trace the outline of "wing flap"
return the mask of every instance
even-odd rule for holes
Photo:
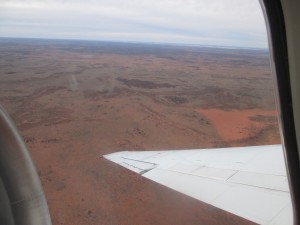
[[[280,224],[279,221],[285,221],[285,225],[292,224],[292,211],[289,190],[281,144],[271,146],[262,146],[220,149],[159,151],[131,152],[121,152],[103,156],[106,158],[136,172],[149,179],[192,197],[242,217],[260,224]]]

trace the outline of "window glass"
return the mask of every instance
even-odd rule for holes
[[[4,0],[0,4],[0,102],[10,114],[28,147],[39,173],[46,195],[54,225],[81,224],[97,225],[136,224],[150,225],[185,224],[250,224],[277,219],[263,210],[263,219],[251,212],[257,207],[255,199],[261,198],[276,213],[289,211],[289,197],[286,177],[282,171],[269,175],[269,164],[258,160],[254,166],[235,177],[240,165],[257,156],[253,149],[241,149],[241,153],[225,153],[212,151],[203,157],[200,151],[190,152],[190,149],[211,149],[280,144],[279,133],[265,26],[260,6],[258,1],[214,0],[137,1],[133,0],[111,1],[78,0],[74,1],[32,1]],[[227,179],[230,187],[252,186],[248,189],[230,189],[224,198],[218,198]],[[255,190],[266,187],[279,192],[278,197],[271,198]],[[106,155],[122,151],[147,151],[141,154],[131,155],[125,152],[118,156]],[[264,174],[254,178],[255,168],[263,168]],[[280,206],[272,207],[277,200],[282,202]],[[176,165],[171,164],[172,160],[180,160]],[[186,152],[176,153],[170,150],[182,150]],[[266,182],[273,179],[275,184]],[[175,174],[180,173],[181,180]]]

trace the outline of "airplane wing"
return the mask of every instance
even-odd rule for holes
[[[109,154],[103,157],[139,174],[144,177],[187,195],[239,216],[259,224],[286,225],[293,224],[291,203],[282,147],[281,145],[271,145],[267,146],[240,147],[230,148],[208,149],[163,151],[126,151]]]

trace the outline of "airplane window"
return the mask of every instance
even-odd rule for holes
[[[21,134],[36,165],[47,198],[53,225],[85,224],[124,225],[141,224],[145,225],[222,224],[292,224],[292,214],[288,184],[281,146],[265,25],[259,2],[251,0],[148,1],[140,0],[109,1],[79,0],[75,1],[5,0],[0,2],[0,102],[10,114]]]

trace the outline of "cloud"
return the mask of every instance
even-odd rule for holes
[[[26,37],[72,38],[77,39],[98,39],[128,41],[172,42],[192,44],[233,45],[248,47],[267,47],[267,40],[263,16],[257,0],[154,0],[71,0],[2,0],[0,4],[0,34],[3,36]]]

